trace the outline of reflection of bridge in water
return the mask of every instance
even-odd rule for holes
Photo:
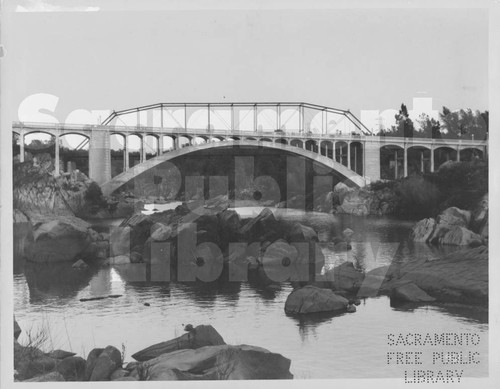
[[[55,137],[55,175],[59,174],[59,139],[67,135],[74,134],[85,136],[89,143],[89,177],[110,190],[164,161],[202,149],[213,149],[235,145],[279,149],[314,161],[336,171],[357,186],[383,178],[396,178],[407,176],[410,171],[433,172],[443,161],[468,159],[474,156],[487,157],[487,141],[483,140],[387,137],[374,135],[350,112],[332,108],[302,103],[225,103],[221,104],[158,104],[114,112],[100,125],[76,125],[15,122],[12,131],[19,135],[20,159],[24,160],[26,134],[47,133]],[[113,178],[111,172],[111,138],[114,134],[123,140],[123,173]],[[134,135],[140,138],[139,164],[130,169],[130,138]],[[155,138],[154,158],[148,160],[146,148],[148,138]],[[165,139],[169,139],[170,149],[164,150]]]

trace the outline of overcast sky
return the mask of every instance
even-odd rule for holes
[[[32,0],[16,2],[22,7],[10,5],[7,24],[3,28],[3,40],[8,59],[8,77],[3,80],[7,97],[3,106],[11,120],[17,120],[17,110],[22,100],[35,93],[48,93],[60,98],[54,116],[61,121],[74,109],[121,109],[160,102],[182,102],[301,101],[350,110],[357,115],[363,110],[398,108],[402,101],[411,106],[413,97],[432,97],[435,110],[445,105],[451,108],[488,109],[488,11],[484,9],[315,9],[177,10],[170,8],[151,10],[157,2],[145,2],[150,10],[130,12],[105,11],[116,6],[117,1],[104,1],[98,9],[92,1],[41,2]],[[78,7],[96,12],[12,12],[17,11],[64,10],[62,6]]]

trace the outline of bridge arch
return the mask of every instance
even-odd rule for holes
[[[484,159],[484,152],[480,147],[476,147],[472,146],[473,147],[468,147],[460,149],[460,161],[471,161],[475,159],[480,159],[480,160]]]
[[[381,179],[392,179],[390,180],[401,178],[404,176],[404,149],[400,145],[394,144],[384,144],[380,149],[380,175]]]
[[[187,154],[200,150],[238,146],[263,147],[272,149],[283,150],[293,154],[307,158],[335,171],[344,177],[347,183],[355,186],[362,187],[366,185],[366,180],[361,176],[342,165],[326,157],[313,152],[289,145],[271,142],[245,141],[222,141],[224,142],[210,143],[178,149],[149,160],[126,171],[105,183],[101,187],[104,195],[110,195],[119,188],[139,175],[153,168],[162,163]]]
[[[447,146],[439,146],[441,147],[436,147],[434,150],[434,157],[435,169],[439,169],[440,166],[446,162],[451,161],[457,161],[457,149]]]
[[[289,144],[290,144],[290,146],[301,148],[304,148],[304,144],[302,140],[296,139],[292,139]]]
[[[408,173],[409,175],[421,173],[426,173],[431,171],[431,149],[425,145],[415,144],[411,144],[413,145],[407,148],[407,155]]]

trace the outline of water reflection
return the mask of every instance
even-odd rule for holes
[[[50,300],[58,305],[65,305],[67,301],[76,297],[79,291],[88,286],[91,281],[98,271],[97,267],[92,265],[84,269],[73,269],[71,263],[38,264],[36,263],[26,262],[24,266],[24,272],[27,284],[29,288],[31,304],[43,304]]]

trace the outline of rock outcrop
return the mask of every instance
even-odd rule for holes
[[[363,188],[351,188],[343,183],[338,183],[335,187],[330,197],[333,203],[333,212],[338,213],[349,214],[361,216],[372,215],[389,215],[394,213],[397,209],[399,200],[394,190],[387,186],[381,189]]]
[[[443,211],[436,219],[430,218],[424,219],[416,223],[412,230],[410,237],[414,242],[422,242],[441,245],[474,246],[482,245],[483,237],[469,229],[472,223],[472,217],[471,212],[462,210],[455,207],[450,207]]]
[[[484,246],[475,248],[460,250],[437,260],[422,260],[405,263],[395,263],[388,267],[375,269],[367,273],[367,277],[371,277],[383,275],[384,279],[379,289],[382,293],[389,294],[396,293],[396,296],[409,295],[416,296],[412,298],[407,298],[407,300],[419,299],[423,301],[427,298],[413,286],[401,289],[402,285],[413,284],[438,302],[451,302],[469,304],[487,305],[488,299],[488,249]]]

